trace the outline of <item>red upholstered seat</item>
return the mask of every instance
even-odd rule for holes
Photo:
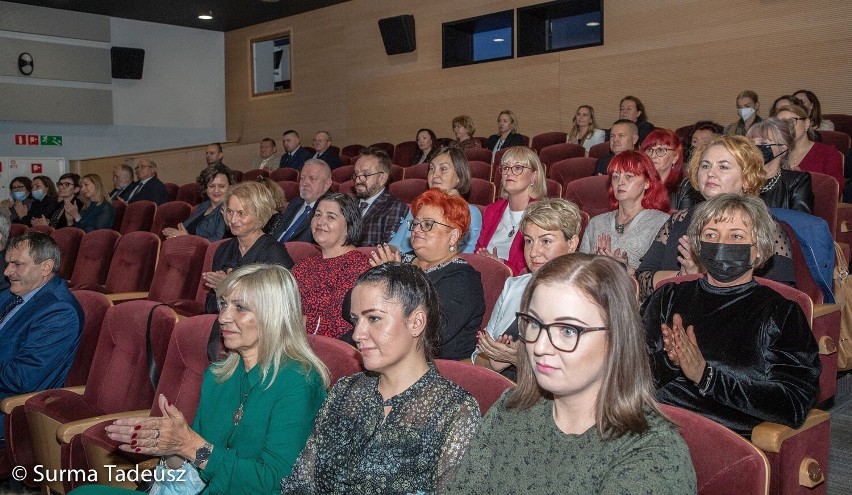
[[[115,211],[115,215],[113,224],[111,227],[112,230],[119,232],[122,224],[127,206],[127,203],[123,201],[115,198],[112,202]]]
[[[544,148],[539,152],[539,156],[542,163],[549,166],[559,161],[571,158],[578,158],[585,157],[586,153],[585,148],[579,145],[572,143],[564,143],[551,145]]]
[[[179,185],[171,182],[165,182],[164,185],[166,189],[167,195],[167,202],[172,201],[177,201],[177,196],[179,189]]]
[[[10,231],[9,235],[10,239],[21,236],[27,232],[28,228],[22,224],[12,223],[10,227]]]
[[[60,264],[58,272],[59,276],[66,280],[70,280],[72,275],[82,240],[85,234],[84,230],[74,227],[66,227],[54,231],[50,235],[57,244],[60,251]]]
[[[497,175],[497,170],[502,162],[502,157],[509,148],[504,148],[500,150],[499,150],[494,154],[493,161],[494,166],[495,170],[493,175]]]
[[[480,414],[484,416],[505,390],[516,385],[511,380],[491,370],[466,362],[450,360],[436,359],[435,364],[438,371],[442,376],[469,392],[479,402]]]
[[[427,180],[428,170],[429,172],[430,163],[419,163],[421,164],[412,165],[406,168],[405,169],[404,179],[420,179]]]
[[[488,163],[491,163],[492,159],[492,155],[491,151],[483,148],[468,148],[463,150],[463,152],[469,161],[480,161]]]
[[[166,228],[176,228],[178,224],[183,222],[188,219],[192,212],[193,208],[191,204],[181,201],[170,201],[161,205],[157,208],[153,223],[151,228],[151,232],[156,233],[163,241],[165,237],[161,232]]]
[[[157,262],[160,245],[160,238],[151,232],[130,232],[119,239],[116,243],[105,284],[99,287],[80,287],[110,294],[132,292],[143,292],[149,290]]]
[[[299,196],[300,191],[300,187],[298,182],[290,181],[279,181],[275,182],[282,188],[285,198],[288,202],[294,199]]]
[[[423,192],[425,192],[428,188],[427,182],[422,179],[405,179],[391,183],[388,187],[390,193],[401,201],[409,204],[418,196]]]
[[[354,165],[344,165],[332,170],[332,181],[340,183],[351,180],[352,176],[354,172]]]
[[[354,187],[354,183],[351,179],[338,184],[338,190],[339,192],[353,196],[355,195]]]
[[[83,234],[69,284],[71,288],[84,289],[98,287],[105,285],[115,246],[121,235],[114,230],[100,229]],[[68,229],[59,229],[60,232]]]
[[[270,171],[266,169],[253,169],[247,171],[243,173],[242,181],[251,181],[256,180],[257,177],[270,177]]]
[[[468,163],[470,169],[471,177],[476,178],[482,179],[487,181],[491,181],[492,172],[493,168],[490,162],[475,160],[469,160]]]
[[[470,204],[486,206],[495,201],[496,188],[494,184],[485,180],[477,178],[471,178],[470,189],[466,199]]]
[[[342,148],[340,154],[342,156],[347,156],[354,160],[352,160],[353,165],[355,160],[359,156],[361,149],[365,149],[365,146],[360,144],[351,144]]]
[[[396,164],[392,164],[390,168],[389,177],[389,183],[397,182],[403,180],[405,172],[404,168]]]
[[[588,156],[597,160],[597,159],[608,156],[611,152],[609,140],[608,142],[601,143],[594,145],[589,149]]]
[[[562,185],[558,182],[554,180],[550,179],[546,179],[546,185],[547,197],[558,198],[562,197],[563,190]]]
[[[203,314],[205,309],[206,298],[209,290],[203,277],[199,277],[197,286],[193,296],[186,299],[181,299],[170,304],[177,313],[183,316],[191,316]],[[222,239],[208,244],[205,252],[202,264],[201,273],[207,272],[212,270],[213,260],[216,251],[221,244],[228,241],[228,239]]]
[[[400,143],[395,146],[393,156],[391,154],[392,162],[401,166],[408,167],[412,159],[419,151],[416,141],[405,141]]]
[[[285,167],[273,170],[269,175],[270,178],[275,181],[291,181],[298,182],[299,178],[299,171],[292,168]]]
[[[379,149],[383,151],[387,154],[389,158],[393,158],[395,146],[391,143],[387,142],[381,142],[375,143],[368,147],[373,148]]]
[[[157,209],[157,204],[153,202],[145,200],[140,200],[127,205],[125,211],[119,232],[123,235],[132,232],[143,231],[150,232]]]
[[[49,235],[51,235],[55,230],[54,228],[46,225],[35,225],[37,226],[33,226],[28,229],[29,232],[40,232]]]
[[[824,131],[819,131],[822,138],[823,143],[834,145],[839,150],[841,154],[846,155],[850,148],[850,135],[844,132],[834,131]]]
[[[485,305],[485,310],[482,323],[482,328],[486,327],[491,314],[499,296],[503,289],[506,279],[512,276],[512,272],[510,268],[503,263],[494,259],[484,256],[471,253],[460,253],[459,256],[466,261],[476,270],[480,273],[484,295]]]
[[[839,198],[840,193],[842,192],[835,178],[828,175],[816,172],[810,172],[812,183],[812,188],[814,195],[814,204],[813,215],[821,218],[827,222],[832,238],[837,239],[838,210]]]
[[[300,241],[291,241],[283,243],[288,253],[295,264],[308,257],[321,253],[318,247],[312,243]]]
[[[340,160],[341,162],[341,166],[345,166],[349,165],[354,164],[354,158],[344,155],[339,155]]]
[[[609,177],[604,175],[577,179],[567,184],[563,193],[563,197],[575,203],[582,210],[587,212],[590,217],[612,210],[608,195],[608,191]]]
[[[588,157],[577,157],[558,161],[549,166],[550,178],[563,185],[563,190],[568,183],[578,179],[592,176],[595,166],[596,160]]]
[[[179,189],[175,201],[182,201],[194,206],[200,204],[203,200],[199,185],[195,182],[181,185]]]
[[[239,170],[233,169],[231,169],[232,175],[232,177],[235,183],[238,183],[243,181],[243,172]]]
[[[340,340],[325,336],[308,334],[308,341],[314,352],[323,362],[329,370],[331,377],[331,385],[335,383],[341,378],[360,372],[364,370],[360,353],[352,346]]]
[[[567,133],[558,131],[554,131],[552,132],[547,132],[539,134],[533,137],[531,148],[540,154],[543,149],[549,146],[559,144],[566,143],[567,139]]]

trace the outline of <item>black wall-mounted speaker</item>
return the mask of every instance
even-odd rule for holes
[[[119,79],[142,79],[145,53],[144,49],[121,47],[111,47],[111,66],[112,78]]]
[[[415,27],[414,15],[407,14],[381,19],[378,22],[386,53],[390,55],[413,52],[416,48]]]

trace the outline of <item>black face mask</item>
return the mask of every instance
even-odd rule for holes
[[[782,151],[777,155],[773,155],[771,147],[775,145],[767,144],[760,144],[756,146],[761,152],[763,156],[764,164],[767,164],[779,156],[783,155],[787,150]]]
[[[724,283],[732,282],[743,275],[753,266],[751,262],[751,244],[735,244],[715,243],[700,241],[700,259],[710,276],[717,281]]]

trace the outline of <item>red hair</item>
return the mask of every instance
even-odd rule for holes
[[[431,188],[415,198],[411,205],[411,209],[412,215],[416,217],[420,209],[425,206],[431,206],[441,210],[445,218],[447,224],[460,230],[460,239],[467,233],[471,221],[468,203],[461,196],[455,195],[451,195],[440,189],[436,188]]]
[[[607,172],[610,178],[608,192],[611,205],[615,208],[618,204],[614,196],[611,179],[614,172],[629,173],[642,177],[648,181],[649,187],[644,193],[641,203],[644,209],[655,209],[668,213],[670,208],[669,194],[659,176],[651,159],[643,152],[631,150],[626,150],[613,157],[608,167]]]
[[[673,131],[666,129],[658,128],[651,132],[641,144],[640,151],[644,154],[647,149],[660,145],[670,149],[674,149],[678,154],[678,159],[673,163],[672,168],[668,176],[664,182],[665,187],[669,193],[677,191],[683,178],[683,146],[680,139]]]

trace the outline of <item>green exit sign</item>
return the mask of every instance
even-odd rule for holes
[[[62,146],[62,136],[52,135],[40,135],[40,144],[43,146]]]

